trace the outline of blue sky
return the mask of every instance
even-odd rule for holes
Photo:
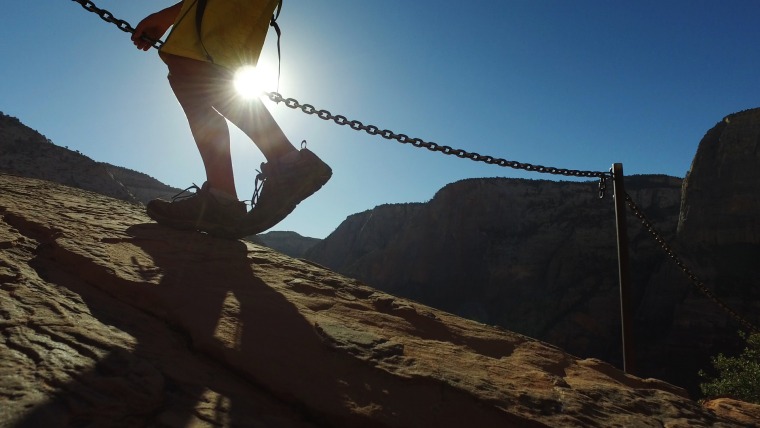
[[[281,16],[283,56],[280,91],[284,96],[399,133],[498,158],[571,169],[607,171],[614,162],[623,162],[626,174],[665,174],[684,177],[704,133],[727,114],[760,106],[759,66],[760,3],[753,0],[704,1],[584,1],[534,0],[448,1],[323,1],[286,0]],[[204,182],[203,169],[180,108],[166,81],[166,69],[155,52],[136,51],[127,35],[70,0],[6,1],[0,21],[0,48],[3,54],[0,88],[0,111],[15,116],[53,141],[95,159],[142,171],[174,187]],[[564,179],[478,163],[402,145],[270,103],[270,110],[294,143],[307,139],[309,147],[333,167],[333,179],[273,230],[293,230],[306,236],[324,238],[349,215],[385,203],[426,202],[444,185],[467,177],[519,177],[541,179]],[[250,198],[257,166],[264,160],[255,146],[239,132],[232,133],[239,197]],[[153,0],[96,0],[94,4],[135,25],[146,15],[173,3]],[[262,68],[276,65],[275,36],[271,31],[261,62]]]

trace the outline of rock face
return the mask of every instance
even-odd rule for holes
[[[0,379],[0,426],[133,426],[402,427],[601,426],[733,427],[745,424],[730,414],[746,415],[747,407],[720,417],[687,398],[683,390],[660,381],[629,376],[598,360],[576,358],[555,347],[521,335],[488,326],[380,292],[338,274],[243,241],[220,240],[205,235],[168,230],[148,221],[140,207],[96,194],[39,180],[0,175]]]
[[[380,276],[388,273],[382,270],[389,265],[383,265],[381,259],[391,252],[392,242],[399,239],[401,231],[408,231],[412,220],[424,204],[386,204],[367,211],[349,216],[328,238],[317,243],[306,252],[305,257],[313,261],[323,264],[352,277],[368,277],[373,275],[376,282],[384,284],[386,279]]]
[[[712,129],[703,138],[683,186],[683,198],[678,233],[678,241],[690,247],[695,263],[703,267],[704,276],[717,285],[717,291],[724,295],[729,295],[750,301],[760,301],[760,266],[757,262],[760,257],[760,109],[753,109],[727,116]]]
[[[302,258],[308,250],[322,240],[315,238],[305,237],[295,232],[289,231],[271,231],[265,233],[259,234],[248,238],[251,242],[269,247],[293,258]]]
[[[760,325],[760,257],[760,108],[729,115],[708,131],[701,141],[689,171],[683,183],[683,193],[676,244],[678,249],[683,252],[690,267],[718,298],[726,303],[741,316],[756,326]],[[726,338],[735,337],[731,332],[741,328],[747,330],[721,313],[719,317],[714,310],[716,304],[709,299],[698,300],[689,295],[676,310],[667,330],[660,329],[667,337],[666,341],[672,344],[669,355],[674,364],[688,363],[687,353],[698,349],[688,350],[681,345],[688,343],[701,343],[702,349],[712,346],[713,355],[731,345]],[[663,272],[658,285],[666,284],[681,272]]]
[[[17,119],[0,112],[0,171],[17,175],[48,180],[95,192],[134,203],[146,203],[152,199],[160,197],[167,198],[178,193],[179,189],[171,188],[144,174],[108,164],[95,161],[79,153],[56,145],[39,133],[24,125]]]
[[[760,109],[753,109],[727,116],[707,133],[700,143],[690,171],[684,181],[684,191],[679,226],[679,239],[690,244],[703,245],[758,245],[760,241],[760,197],[758,190],[760,186],[760,115]]]
[[[594,356],[621,364],[618,279],[613,198],[599,199],[596,183],[565,182],[494,178],[465,180],[444,187],[429,203],[395,208],[391,214],[386,206],[350,218],[333,233],[309,252],[307,258],[394,294],[404,296],[481,322],[501,326],[551,342],[577,355]],[[680,179],[663,176],[629,177],[627,190],[648,211],[669,237],[674,236],[680,200]],[[653,255],[654,244],[631,217],[629,226],[637,282],[647,282],[663,261]]]

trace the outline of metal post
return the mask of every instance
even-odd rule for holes
[[[623,168],[622,163],[614,163],[612,169],[612,174],[614,194],[617,242],[619,273],[622,335],[623,359],[623,372],[633,374],[635,370],[634,353],[634,345],[632,333],[631,288],[629,254],[629,246],[626,223],[625,196]]]

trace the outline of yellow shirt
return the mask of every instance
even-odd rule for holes
[[[209,54],[214,63],[234,71],[242,65],[256,65],[263,46],[272,16],[279,0],[208,0],[202,22],[202,44],[198,37],[196,25],[196,0],[183,0],[182,8],[172,30],[160,51],[166,53],[203,61],[210,61],[205,52]]]

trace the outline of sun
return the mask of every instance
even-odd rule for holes
[[[247,66],[242,67],[236,71],[234,79],[234,85],[237,92],[243,97],[247,99],[252,99],[261,96],[264,91],[268,90],[273,91],[276,87],[277,78],[276,73],[264,64],[260,63],[257,67]]]

